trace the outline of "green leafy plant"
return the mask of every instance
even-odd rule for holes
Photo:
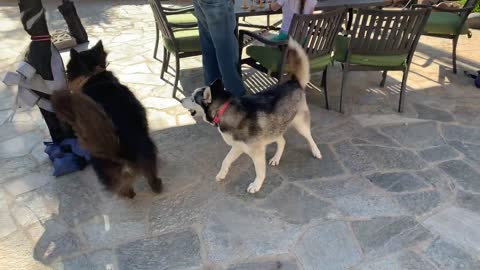
[[[480,12],[480,0],[475,6],[473,11],[471,12]],[[463,6],[467,0],[461,0],[458,2],[462,3]]]

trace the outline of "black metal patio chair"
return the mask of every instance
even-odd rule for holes
[[[172,96],[175,97],[178,87],[178,83],[180,75],[180,59],[183,58],[201,55],[201,50],[199,32],[197,23],[176,23],[170,22],[168,17],[161,5],[160,0],[148,0],[155,17],[156,24],[162,36],[164,51],[162,67],[160,77],[164,80],[164,74],[169,67],[170,57],[172,53],[175,57],[176,61],[175,70],[175,79],[173,85],[173,91]]]
[[[347,9],[338,9],[320,14],[304,15],[295,14],[289,31],[289,36],[301,44],[310,60],[310,68],[312,72],[319,71],[323,71],[322,82],[325,98],[325,107],[329,109],[327,83],[327,73],[328,67],[332,62],[332,54],[336,39],[340,30],[342,24],[346,17]],[[240,29],[239,38],[240,53],[242,50],[244,36],[249,36],[262,43],[268,46],[248,46],[245,53],[250,57],[240,61],[241,64],[247,64],[258,70],[269,74],[277,78],[279,83],[285,79],[289,69],[286,60],[287,53],[286,48],[288,40],[282,41],[272,41],[255,33]]]
[[[426,24],[423,35],[447,39],[451,39],[453,43],[452,54],[453,73],[457,73],[456,52],[459,36],[464,35],[471,36],[467,22],[468,15],[470,14],[479,0],[467,0],[461,9],[454,9],[432,6],[433,11]],[[412,8],[423,8],[428,7],[425,5],[417,5],[413,4]]]
[[[343,71],[339,110],[343,112],[342,107],[342,103],[348,77],[349,71],[383,71],[383,77],[380,85],[384,87],[387,75],[387,71],[392,70],[403,71],[403,75],[400,92],[398,111],[402,113],[407,79],[411,61],[420,37],[431,10],[430,8],[423,8],[412,10],[390,10],[368,9],[359,9],[353,23],[352,30],[348,32],[348,36],[340,36],[337,40],[334,57],[336,61],[341,62],[343,67]]]

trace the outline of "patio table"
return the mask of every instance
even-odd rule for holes
[[[392,2],[392,0],[319,0],[314,10],[330,10],[338,8],[346,7],[349,9],[349,13],[347,25],[347,29],[349,29],[351,25],[353,14],[353,8],[382,7],[390,5]],[[282,10],[274,11],[270,10],[268,3],[264,3],[263,8],[259,8],[257,4],[255,4],[255,10],[250,10],[251,1],[247,0],[247,9],[242,8],[243,2],[242,0],[235,0],[235,12],[237,20],[237,26],[245,26],[254,28],[267,29],[278,29],[270,26],[269,20],[267,17],[267,26],[262,25],[248,24],[240,24],[238,21],[240,17],[245,17],[265,15],[280,14]],[[281,23],[281,21],[274,23],[274,27],[275,26]]]

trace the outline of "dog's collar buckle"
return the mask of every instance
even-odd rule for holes
[[[219,124],[221,116],[223,115],[229,106],[230,104],[230,99],[223,104],[217,112],[213,119],[213,123],[217,125]]]

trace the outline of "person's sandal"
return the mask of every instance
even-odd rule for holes
[[[60,50],[71,48],[75,47],[77,44],[76,39],[70,35],[67,31],[57,30],[51,34],[51,38],[52,42],[57,49]]]

